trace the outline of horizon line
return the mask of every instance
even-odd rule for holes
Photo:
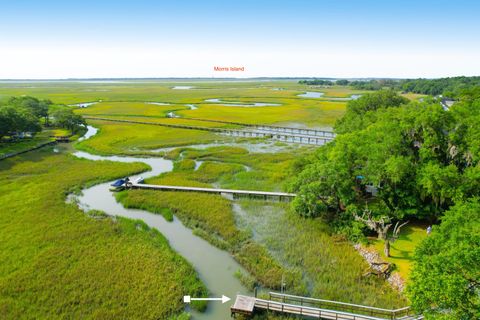
[[[273,76],[259,77],[185,77],[103,77],[83,78],[84,77],[61,78],[0,78],[0,82],[19,81],[97,81],[120,80],[220,80],[258,80],[262,79],[273,80],[307,80],[311,79],[326,80],[406,80],[427,79],[431,80],[436,79],[466,77],[479,77],[477,76],[468,76],[461,75],[457,76],[431,77],[313,77],[311,76],[307,77],[295,76],[289,77],[281,76],[277,77]]]

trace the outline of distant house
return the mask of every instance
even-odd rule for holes
[[[15,135],[16,138],[21,138],[21,139],[25,138],[29,138],[33,137],[33,136],[32,132],[17,132]]]
[[[370,193],[373,197],[377,196],[378,192],[378,188],[377,187],[370,184],[367,184],[365,187],[365,191],[366,193]]]
[[[456,102],[455,100],[451,98],[445,97],[442,95],[436,96],[437,100],[439,100],[442,107],[445,111],[448,111],[452,105]]]
[[[455,100],[447,98],[445,98],[441,100],[441,104],[444,110],[449,110],[451,106],[455,103]]]
[[[378,192],[378,187],[377,187],[370,183],[364,185],[364,189],[365,193],[369,193],[370,195],[374,197],[377,196]],[[359,175],[355,177],[360,184],[363,184],[364,176],[360,175]]]

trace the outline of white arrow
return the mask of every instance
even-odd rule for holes
[[[222,304],[231,300],[230,298],[224,295],[223,294],[221,298],[193,298],[190,296],[187,295],[183,297],[184,304],[185,303],[189,303],[192,301],[222,301]]]

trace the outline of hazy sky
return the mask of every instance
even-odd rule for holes
[[[0,0],[0,78],[141,77],[218,77],[293,76],[342,77],[436,77],[462,75],[480,75],[480,1],[451,0],[381,1],[366,0],[266,1],[258,0],[224,1],[179,1],[111,0],[53,1]],[[213,72],[214,66],[228,67],[232,66],[245,67],[245,72]]]

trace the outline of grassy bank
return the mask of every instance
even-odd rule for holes
[[[128,164],[82,160],[62,153],[56,154],[48,148],[0,162],[0,205],[2,209],[0,216],[0,299],[0,319],[36,318],[92,318],[115,319],[122,318],[153,319],[175,317],[182,312],[184,305],[179,298],[186,292],[197,295],[206,295],[206,289],[198,279],[194,270],[184,259],[171,250],[165,238],[157,232],[148,228],[141,222],[118,218],[114,220],[97,215],[95,219],[87,216],[74,205],[65,203],[66,194],[82,186],[145,170],[145,165],[138,163]]]

